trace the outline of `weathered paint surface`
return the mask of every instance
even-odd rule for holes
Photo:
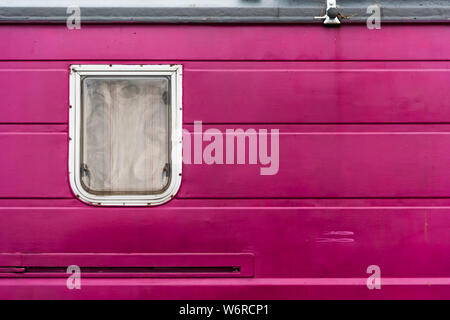
[[[65,277],[4,272],[0,273],[0,298],[100,298],[205,299],[392,298],[450,298],[450,89],[450,43],[450,29],[443,25],[383,25],[381,30],[367,30],[365,26],[349,25],[336,29],[304,25],[229,26],[199,25],[83,25],[81,30],[68,31],[63,25],[0,25],[0,272],[22,267],[63,267],[69,264],[94,267],[132,267],[141,266],[174,267],[242,267],[239,274],[184,273],[143,275],[133,273],[113,279],[82,277],[82,290],[67,290]],[[280,129],[280,156],[278,175],[259,176],[259,165],[184,165],[182,186],[175,200],[154,208],[98,208],[77,201],[68,184],[68,150],[69,66],[76,63],[121,64],[177,63],[183,65],[184,128],[192,130],[194,121],[203,121],[204,128]],[[367,267],[374,264],[381,267],[382,290],[370,290],[366,287]]]

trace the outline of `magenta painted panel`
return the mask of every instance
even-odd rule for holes
[[[75,256],[90,265],[198,264],[211,265],[241,262],[249,266],[247,279],[221,279],[204,274],[182,278],[126,279],[86,279],[81,290],[67,290],[65,279],[37,278],[12,278],[9,272],[0,277],[0,298],[92,298],[212,299],[347,298],[450,298],[450,169],[450,113],[447,103],[450,64],[449,29],[447,25],[383,25],[382,30],[369,30],[363,25],[347,25],[341,28],[324,28],[319,25],[83,25],[81,30],[69,30],[63,25],[24,25],[0,25],[0,84],[2,97],[0,119],[0,267],[70,263]],[[182,186],[177,197],[165,205],[156,207],[92,207],[77,200],[69,188],[67,147],[68,67],[74,63],[102,63],[145,64],[178,63],[184,66],[183,92],[185,128],[192,130],[194,120],[204,121],[204,129],[215,128],[224,131],[231,128],[280,129],[279,171],[275,176],[260,176],[260,165],[224,165],[184,164]],[[382,268],[383,290],[367,290],[367,267],[374,264]]]
[[[436,131],[430,131],[424,126],[417,126],[413,129],[403,126],[386,127],[373,125],[371,132],[370,127],[352,126],[316,126],[312,129],[307,127],[281,127],[279,138],[279,171],[273,175],[261,175],[260,168],[266,166],[258,164],[249,165],[247,155],[246,165],[229,164],[193,165],[184,165],[184,185],[178,194],[179,197],[212,198],[224,197],[228,198],[265,197],[275,198],[280,197],[442,197],[448,197],[450,188],[450,172],[447,167],[450,162],[450,133],[446,127]],[[256,130],[268,127],[270,131],[275,126],[256,126]],[[217,126],[222,131],[236,126]],[[242,126],[245,130],[250,126]],[[210,126],[204,126],[204,131]]]
[[[0,225],[9,225],[0,234],[0,251],[36,253],[45,248],[47,252],[92,253],[153,253],[163,261],[162,253],[172,254],[213,253],[225,253],[252,252],[255,256],[255,279],[261,280],[260,285],[270,287],[297,283],[306,278],[365,278],[367,266],[374,264],[379,265],[385,278],[450,278],[450,260],[447,253],[450,242],[450,212],[448,207],[435,208],[429,207],[400,206],[393,208],[355,206],[351,207],[251,207],[229,208],[225,206],[200,208],[193,206],[175,209],[162,206],[153,208],[57,208],[21,207],[0,209]],[[55,263],[55,259],[46,261],[33,254],[29,259],[25,255],[19,265],[27,265],[34,259],[35,263]],[[293,292],[287,296],[298,298],[309,297],[305,292]],[[8,255],[11,263],[20,263],[14,259],[17,255]],[[108,285],[113,286],[118,282],[110,281]],[[107,235],[120,234],[120,238]],[[94,259],[101,260],[101,254]],[[63,257],[60,262],[69,261]]]
[[[192,123],[198,119],[206,123],[362,123],[391,122],[395,123],[418,122],[450,122],[450,110],[445,104],[450,98],[446,85],[450,80],[450,66],[448,62],[279,62],[189,62],[181,62],[184,66],[184,91],[185,123]],[[68,70],[71,64],[80,62],[46,62],[4,63],[0,63],[0,78],[4,112],[0,116],[0,123],[66,123],[68,115]],[[161,61],[160,63],[173,63],[173,61]],[[153,63],[150,61],[141,61],[138,63]]]
[[[16,198],[39,197],[53,198],[64,197],[74,197],[69,190],[67,164],[68,158],[68,146],[67,133],[47,132],[0,132],[0,147],[1,151],[0,162],[1,167],[0,174],[0,198]]]
[[[450,81],[450,64],[446,62],[422,63],[351,62],[319,63],[315,62],[293,63],[238,63],[218,63],[186,64],[184,72],[184,100],[186,111],[185,122],[191,123],[199,120],[209,123],[352,123],[365,122],[369,123],[382,122],[450,122],[450,110],[447,103],[450,99],[450,91],[446,89]]]
[[[441,300],[450,295],[450,287],[446,285],[431,285],[427,286],[417,285],[397,285],[382,286],[382,290],[368,290],[365,284],[366,278],[357,278],[357,285],[312,285],[304,284],[316,279],[267,278],[269,279],[84,279],[82,290],[66,290],[66,279],[5,279],[0,282],[0,298],[5,299],[117,299],[125,300],[132,299],[152,299],[157,300],[164,299],[187,300],[240,300],[259,299],[264,300],[287,299],[399,299],[428,299]]]
[[[448,126],[435,126],[437,131],[430,131],[425,125],[407,126],[392,125],[388,127],[372,125],[372,127],[350,126],[302,126],[292,127],[284,126],[280,129],[279,144],[280,148],[278,170],[275,175],[261,175],[261,168],[268,165],[248,164],[248,156],[245,164],[214,164],[210,165],[184,164],[183,183],[177,197],[184,198],[287,198],[392,197],[450,197],[450,173],[448,166],[450,155],[447,151],[450,144],[450,131]],[[62,197],[73,197],[67,179],[67,133],[23,132],[13,132],[0,134],[0,145],[3,149],[0,185],[0,197],[4,198],[13,197],[28,198],[45,197],[55,198]],[[271,130],[275,126],[259,126],[255,129],[267,128]],[[224,132],[229,126],[218,126]],[[185,126],[191,130],[193,126]]]
[[[446,60],[450,58],[448,41],[441,41],[450,37],[450,29],[444,25],[383,25],[382,30],[368,30],[365,25],[347,25],[343,28],[332,29],[317,25],[248,25],[244,26],[232,25],[113,25],[85,25],[79,30],[68,30],[65,25],[5,25],[0,28],[0,60],[103,60],[107,59],[134,60],[139,59],[172,60]]]
[[[68,69],[51,69],[49,68],[41,69],[0,68],[0,94],[2,98],[1,102],[0,123],[65,123],[69,120],[67,110],[69,105],[68,98]],[[27,66],[27,64],[22,64],[22,66]]]

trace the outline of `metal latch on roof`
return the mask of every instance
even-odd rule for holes
[[[339,16],[339,12],[337,8],[336,1],[337,0],[327,0],[327,7],[325,15],[319,17],[315,17],[315,19],[325,19],[323,24],[340,24],[340,21],[338,17]]]

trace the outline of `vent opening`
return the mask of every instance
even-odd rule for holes
[[[240,267],[229,267],[225,266],[223,267],[80,267],[81,273],[154,273],[198,273],[240,273]],[[28,273],[62,273],[66,274],[67,267],[44,267],[41,266],[37,267],[25,267],[23,272]]]

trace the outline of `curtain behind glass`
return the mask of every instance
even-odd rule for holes
[[[138,77],[128,78],[88,77],[83,80],[82,121],[81,179],[88,191],[97,194],[147,194],[158,193],[166,187],[169,181],[169,108],[168,104],[169,90],[169,82],[167,78]]]

